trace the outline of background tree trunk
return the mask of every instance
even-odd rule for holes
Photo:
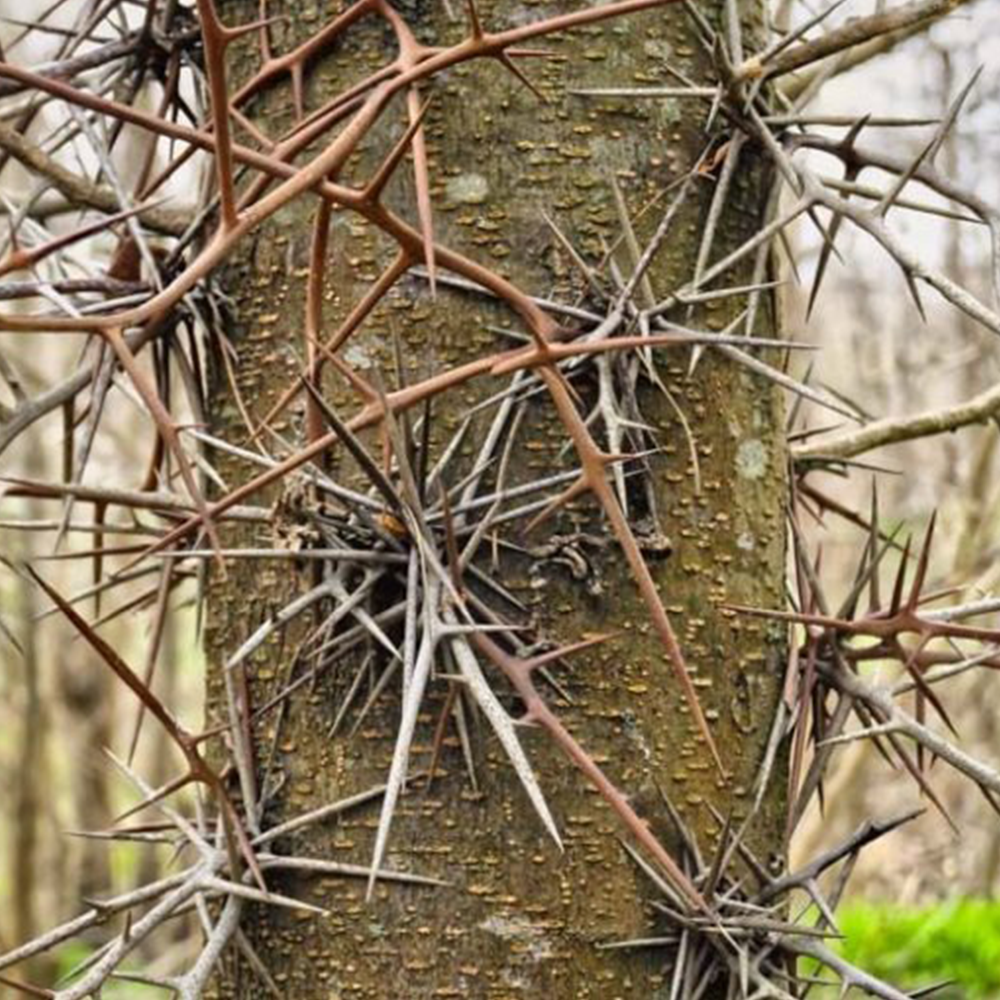
[[[780,607],[784,573],[785,448],[782,401],[769,384],[709,353],[688,378],[689,351],[658,352],[659,375],[690,424],[701,470],[698,491],[685,430],[659,390],[640,389],[643,415],[655,425],[662,452],[652,459],[660,526],[673,543],[671,555],[648,556],[731,779],[722,781],[698,734],[616,545],[591,500],[579,501],[527,539],[515,528],[505,537],[536,554],[503,554],[500,571],[528,606],[539,636],[566,641],[594,631],[623,633],[555,671],[571,702],[546,692],[560,716],[666,843],[675,843],[659,788],[678,806],[710,855],[719,830],[705,804],[744,817],[782,683],[783,629],[720,611],[723,602]],[[363,879],[274,880],[274,887],[330,909],[328,919],[262,909],[247,921],[247,932],[285,996],[297,998],[623,998],[668,995],[668,953],[600,950],[602,943],[656,932],[651,887],[619,844],[624,832],[608,808],[541,732],[522,734],[565,841],[563,855],[551,844],[487,724],[472,724],[477,787],[472,787],[450,726],[438,778],[429,791],[419,783],[401,800],[385,864],[446,879],[447,888],[380,885],[368,905]],[[641,211],[726,136],[705,133],[708,105],[690,101],[583,100],[566,93],[573,87],[672,85],[666,63],[701,81],[710,69],[689,19],[674,6],[599,25],[545,42],[552,55],[527,61],[526,70],[549,101],[543,104],[498,64],[464,64],[433,83],[428,133],[437,239],[499,270],[529,292],[572,304],[583,292],[582,278],[542,217],[546,212],[592,265],[622,233],[611,181],[619,184],[642,245],[648,240],[670,198]],[[295,694],[283,711],[263,715],[253,730],[258,763],[272,758],[281,787],[267,806],[270,823],[385,781],[398,719],[398,686],[391,683],[354,736],[327,734],[356,665],[341,662]],[[260,229],[227,277],[235,308],[236,381],[255,418],[262,416],[301,367],[305,280],[312,229],[309,202],[297,202]],[[365,376],[393,371],[391,333],[399,335],[407,381],[511,344],[491,328],[516,326],[510,313],[483,297],[442,288],[433,302],[423,281],[409,278],[396,287],[353,341],[347,357]],[[210,595],[211,706],[222,706],[219,667],[259,623],[312,581],[310,571],[240,562]],[[392,257],[392,248],[365,222],[338,212],[330,234],[325,330],[329,333]],[[394,41],[382,22],[366,18],[308,76],[307,109],[392,58]],[[715,180],[707,174],[689,199],[648,276],[659,296],[690,279]],[[363,865],[370,862],[379,806],[378,801],[288,839],[289,851]],[[755,149],[746,146],[714,251],[718,259],[760,227],[771,184]],[[529,411],[513,473],[523,479],[568,466],[562,431],[542,400]],[[261,650],[249,667],[249,703],[257,708],[307,667],[294,656],[302,626]],[[432,440],[439,450],[472,406],[506,384],[487,378],[435,400]],[[400,0],[395,5],[422,42],[456,41],[466,28],[439,3]],[[783,851],[784,784],[779,775],[755,825],[754,840],[764,859]],[[271,2],[268,14],[288,16],[278,52],[300,41],[333,12],[313,3]],[[411,774],[427,769],[435,723],[449,683],[434,681],[411,760]],[[399,104],[349,169],[354,180],[365,177],[403,127]],[[282,85],[252,106],[252,119],[274,135],[290,125],[288,89]],[[488,29],[540,15],[535,4],[485,1],[478,6]],[[242,961],[218,984],[219,996],[267,996],[260,978]],[[587,558],[580,580],[540,546],[579,532],[592,537],[571,543]],[[677,320],[720,331],[746,303],[731,298]],[[215,429],[231,441],[243,434],[234,399],[219,377]],[[342,415],[358,406],[336,373],[327,373],[323,389]],[[393,183],[391,203],[416,218],[406,169]],[[257,0],[231,0],[223,10],[230,25],[257,17]],[[249,45],[230,61],[239,81],[257,60]],[[220,455],[218,466],[232,487],[248,469]],[[291,440],[302,427],[301,408],[278,425]],[[751,264],[728,273],[723,285],[752,281]],[[698,4],[713,23],[721,17],[722,0]],[[755,334],[773,326],[773,303],[766,303]],[[487,412],[469,438],[469,453],[493,415]],[[593,404],[594,384],[580,382],[585,409]],[[621,248],[615,257],[626,276],[633,264]],[[746,2],[747,31],[760,12]],[[275,521],[289,518],[287,496]]]

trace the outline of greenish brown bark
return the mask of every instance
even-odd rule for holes
[[[642,413],[655,425],[663,451],[652,459],[661,526],[672,540],[672,553],[650,560],[731,779],[724,782],[712,765],[620,554],[592,500],[582,499],[526,540],[515,527],[503,534],[527,549],[582,531],[588,567],[582,579],[543,556],[503,556],[500,573],[529,607],[538,634],[565,642],[594,631],[624,633],[556,671],[572,703],[546,692],[561,717],[666,844],[674,844],[658,788],[677,804],[710,853],[719,832],[705,804],[744,817],[780,690],[783,650],[780,629],[719,610],[726,602],[776,607],[781,602],[784,573],[785,449],[781,400],[767,383],[710,354],[688,378],[688,351],[658,352],[659,374],[690,424],[701,466],[698,492],[685,431],[660,391],[641,390]],[[252,911],[246,930],[286,996],[298,998],[611,998],[667,996],[670,952],[600,950],[605,942],[664,931],[648,904],[655,892],[621,848],[619,821],[545,736],[528,730],[521,735],[566,842],[561,855],[548,839],[488,725],[481,719],[472,726],[478,790],[471,786],[451,727],[436,783],[405,795],[393,826],[386,865],[447,879],[447,888],[380,886],[370,904],[360,879],[282,880],[275,887],[330,909],[329,918],[301,918],[276,909]],[[609,178],[617,178],[633,218],[696,161],[706,144],[706,108],[689,102],[576,99],[568,88],[672,83],[667,64],[701,81],[709,70],[690,23],[679,8],[653,11],[544,42],[553,54],[526,67],[550,101],[543,105],[497,64],[464,64],[433,83],[428,128],[437,238],[501,272],[532,293],[574,303],[583,290],[580,276],[541,218],[547,212],[592,263],[620,233]],[[398,684],[391,684],[353,738],[326,735],[356,664],[333,665],[255,727],[259,761],[272,755],[283,786],[267,809],[268,824],[385,781],[399,710]],[[229,275],[239,320],[232,331],[240,390],[259,418],[298,371],[313,202],[303,200],[266,225]],[[408,278],[391,293],[358,335],[352,359],[364,372],[392,371],[390,332],[400,336],[407,381],[511,345],[489,327],[517,327],[511,312],[484,298],[441,289],[435,303],[423,284]],[[216,668],[260,622],[313,580],[286,561],[265,568],[237,566],[211,593],[209,645]],[[370,225],[339,212],[331,233],[325,330],[329,333],[390,259],[393,249]],[[307,89],[311,106],[392,58],[391,35],[368,19],[312,71]],[[365,865],[371,860],[378,801],[281,843],[282,850]],[[688,203],[649,275],[659,296],[690,278],[713,185],[707,176]],[[748,146],[713,256],[717,259],[760,227],[770,179]],[[541,396],[527,419],[514,472],[522,481],[568,465],[563,432]],[[250,703],[258,707],[307,667],[294,657],[304,624],[256,655],[249,670]],[[439,450],[472,405],[506,384],[487,377],[435,401],[432,439]],[[462,37],[439,3],[397,3],[422,42]],[[782,851],[784,791],[779,777],[754,827],[761,857]],[[447,681],[433,681],[411,760],[411,772],[425,770]],[[547,7],[498,0],[479,4],[487,26],[499,27],[552,11]],[[349,171],[359,180],[400,132],[401,105]],[[246,998],[268,995],[243,961],[229,968],[219,995]],[[320,7],[272,3],[268,13],[292,13],[286,45],[319,26]],[[254,117],[276,134],[288,123],[283,86],[253,106]],[[233,400],[220,381],[216,428],[237,441],[242,431]],[[742,306],[724,303],[680,320],[721,330]],[[343,415],[358,404],[330,372],[323,389]],[[396,179],[390,201],[414,220],[409,179]],[[648,239],[666,203],[663,199],[636,221],[640,242]],[[253,19],[257,3],[231,1],[225,13],[230,24]],[[301,404],[279,427],[291,437],[302,431]],[[730,272],[724,285],[750,280],[750,265]],[[248,470],[221,462],[231,486]],[[578,384],[586,408],[593,402],[593,381]],[[210,686],[216,707],[221,697],[217,668]],[[718,1],[699,5],[710,18],[722,10]]]

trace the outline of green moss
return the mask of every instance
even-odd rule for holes
[[[949,979],[955,984],[936,995],[971,998],[1000,997],[1000,901],[965,897],[947,904],[918,908],[910,908],[884,903],[855,902],[840,912],[839,923],[845,937],[841,950],[845,957],[854,964],[907,990]]]

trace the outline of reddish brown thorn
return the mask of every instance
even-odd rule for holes
[[[274,80],[296,65],[306,65],[328,48],[349,27],[365,15],[376,8],[378,0],[360,0],[292,51],[279,57],[271,56],[269,40],[264,48],[265,54],[263,65],[254,77],[241,87],[233,99],[233,105],[239,105],[261,91]]]
[[[118,328],[109,328],[102,331],[101,335],[114,351],[119,362],[142,398],[164,442],[176,459],[185,485],[198,512],[203,521],[213,549],[217,552],[221,550],[221,545],[206,502],[199,488],[193,471],[177,435],[173,418],[164,405],[155,387],[151,385]],[[224,563],[220,557],[218,561],[222,578],[226,575]]]
[[[320,201],[315,218],[310,255],[306,296],[306,308],[304,329],[308,375],[306,383],[314,388],[319,389],[319,370],[317,352],[322,328],[324,279],[332,208],[326,199]],[[306,426],[307,441],[312,442],[321,436],[324,424],[321,411],[312,396],[307,401]]]
[[[512,58],[549,58],[556,57],[560,54],[554,49],[548,49],[524,47],[510,47],[505,50],[506,54]]]
[[[111,646],[101,638],[62,596],[36,572],[28,565],[25,569],[111,670],[132,692],[161,725],[167,734],[181,752],[190,769],[181,782],[199,781],[211,790],[226,821],[229,834],[234,836],[248,865],[261,887],[266,891],[261,869],[234,807],[230,801],[221,780],[212,768],[206,763],[197,750],[198,739],[181,727],[157,696],[149,689]]]
[[[498,61],[535,96],[538,100],[544,104],[549,104],[550,100],[535,84],[526,73],[519,68],[508,55],[506,52],[500,52],[497,57]]]
[[[220,24],[226,45],[236,41],[243,37],[256,31],[265,30],[273,24],[288,22],[287,15],[275,15],[270,17],[263,17],[257,20],[233,27],[228,27]]]
[[[483,38],[484,34],[481,21],[478,10],[476,0],[466,0],[466,7],[470,25],[470,34],[472,39],[479,40]]]
[[[402,249],[395,260],[367,291],[359,303],[355,306],[339,328],[325,344],[316,346],[322,357],[317,358],[316,377],[318,377],[325,359],[336,365],[343,364],[334,354],[356,330],[412,263],[412,257]],[[263,418],[252,436],[255,441],[267,426],[280,414],[301,389],[310,372],[308,364],[300,374]],[[378,398],[373,389],[367,394],[362,392],[362,397],[370,402]],[[355,387],[361,392],[361,383]]]
[[[560,509],[569,503],[578,498],[590,490],[590,483],[586,473],[582,474],[567,488],[550,502],[536,515],[528,522],[524,529],[525,534],[531,533]]]
[[[381,406],[379,394],[373,385],[359,374],[353,367],[336,355],[330,355],[329,359],[331,363],[344,378],[357,395],[368,404]]]
[[[231,727],[229,723],[221,723],[202,732],[192,736],[192,745],[197,746],[204,742],[221,735],[229,731]]]
[[[447,728],[447,724],[454,707],[459,686],[452,681],[449,686],[445,702],[441,710],[435,729],[433,741],[431,759],[428,770],[428,778],[425,792],[429,792],[434,782]]]
[[[235,875],[238,870],[238,855],[242,855],[255,881],[262,891],[268,891],[264,875],[242,821],[227,794],[221,780],[213,772],[214,782],[210,782],[209,786],[213,791],[222,815],[231,867]],[[236,840],[236,849],[232,844]]]
[[[189,753],[189,735],[177,722],[160,700],[140,679],[131,668],[105,640],[95,633],[86,621],[58,591],[28,565],[26,571],[112,671],[133,693],[157,720],[186,757]]]
[[[236,123],[240,127],[255,141],[259,144],[262,149],[269,152],[273,152],[276,147],[276,143],[249,118],[236,109],[231,109],[230,112],[232,118]],[[237,206],[242,208],[242,202]]]
[[[877,482],[873,476],[869,536],[870,540],[869,549],[869,558],[874,563],[879,547],[878,543],[880,539]],[[880,575],[876,567],[873,567],[870,577],[869,592],[869,613],[878,613],[881,609]]]
[[[92,581],[95,588],[99,585],[103,577],[104,558],[107,551],[104,546],[104,540],[105,536],[103,528],[107,512],[108,503],[104,502],[95,502],[93,506],[94,525],[92,563]],[[103,591],[99,590],[95,592],[95,615],[100,616],[101,598]]]
[[[587,492],[598,492],[593,483],[593,479],[588,471],[584,471],[572,484],[556,497],[525,526],[524,533],[528,535],[560,509]],[[642,456],[631,454],[610,454],[597,451],[594,457],[594,463],[600,468],[618,462],[627,462]],[[598,474],[602,482],[604,481],[603,470]]]
[[[174,584],[174,560],[168,559],[164,562],[158,587],[153,627],[147,654],[145,668],[142,679],[145,686],[151,689],[159,657],[161,645],[169,614],[169,601],[171,590]],[[137,748],[145,715],[145,706],[140,704],[129,746],[126,762],[131,766]]]
[[[956,835],[961,834],[958,826],[945,805],[899,740],[897,734],[889,733],[886,737],[904,767],[917,783],[921,791],[934,805]]]
[[[234,182],[232,142],[229,115],[229,99],[225,66],[225,52],[230,40],[229,31],[222,24],[217,15],[213,0],[196,0],[204,47],[213,125],[216,140],[215,145],[216,173],[220,199],[222,228],[226,231],[234,230],[238,222]]]
[[[304,84],[303,67],[301,63],[296,63],[291,67],[290,75],[293,99],[293,108],[296,121],[300,121],[305,117]]]
[[[930,519],[925,535],[910,592],[905,608],[907,613],[914,614],[919,606],[922,592],[925,582],[929,564],[930,551],[937,517],[936,509]]]
[[[442,509],[442,516],[445,532],[446,549],[449,567],[455,589],[459,596],[463,598],[462,566],[451,509],[450,499],[443,480],[439,480]]]
[[[424,132],[420,123],[427,108],[427,103],[421,108],[419,95],[416,87],[410,87],[407,96],[407,105],[411,123],[417,123],[413,141],[413,160],[418,216],[422,237],[425,262],[427,269],[430,294],[432,298],[436,298],[437,277],[430,184],[429,160]]]
[[[0,264],[0,277],[13,271],[29,269],[53,253],[73,244],[110,228],[119,223],[164,203],[168,199],[162,198],[107,217],[59,236],[36,247],[26,248],[18,246],[12,236],[15,248]]]
[[[669,877],[689,903],[702,912],[706,912],[706,905],[702,896],[680,867],[651,831],[647,823],[638,816],[627,799],[605,774],[589,753],[578,743],[548,706],[537,690],[532,677],[533,663],[508,654],[484,633],[474,633],[473,642],[507,677],[524,706],[525,715],[522,721],[536,725],[545,730],[553,741],[594,786],[630,832]]]
[[[410,123],[402,136],[397,142],[371,179],[365,186],[363,190],[364,198],[372,202],[378,201],[386,185],[393,175],[395,170],[405,155],[422,124],[425,116],[431,104],[431,100],[427,99],[417,110],[416,114],[411,117]]]
[[[39,987],[26,983],[13,980],[0,974],[0,983],[17,992],[22,993],[27,996],[42,998],[52,998],[56,997],[56,993],[50,990]]]
[[[699,732],[723,777],[728,777],[688,670],[681,647],[662,602],[657,587],[627,518],[622,509],[615,490],[609,483],[604,472],[605,466],[614,457],[605,455],[599,448],[572,401],[565,379],[554,366],[543,366],[539,370],[560,419],[572,440],[582,467],[582,476],[604,511],[629,566],[638,589],[691,712]],[[534,313],[529,303],[524,305],[523,314],[533,320],[532,329],[539,342],[546,343],[558,328],[543,314]]]
[[[527,670],[532,671],[541,668],[550,663],[597,645],[617,639],[623,633],[617,632],[602,634],[598,634],[538,655],[526,661],[525,666]]]
[[[259,21],[263,25],[260,27],[259,42],[259,49],[262,63],[266,64],[270,62],[273,56],[273,51],[271,46],[270,33],[267,29],[267,26],[263,24],[267,17],[267,0],[260,0],[259,7]]]
[[[680,685],[699,732],[710,752],[721,775],[728,780],[729,775],[723,763],[696,690],[690,676],[683,652],[662,602],[652,575],[617,498],[617,494],[601,473],[594,479],[592,487],[611,523],[612,527],[630,567],[637,586],[649,612],[654,627],[665,649],[675,676]]]
[[[431,296],[436,298],[436,271],[435,248],[433,236],[433,216],[430,192],[429,161],[424,134],[418,120],[422,115],[416,77],[421,63],[428,59],[428,50],[418,42],[407,24],[390,4],[380,0],[377,8],[390,24],[397,38],[399,49],[398,65],[406,82],[400,80],[398,85],[407,87],[407,110],[411,123],[418,123],[412,140],[414,171],[418,217],[424,256],[427,268]]]
[[[140,812],[159,803],[196,780],[189,770],[183,775],[165,784],[141,801],[118,815],[113,819],[112,824],[117,825]]]
[[[902,597],[907,565],[909,558],[910,549],[912,538],[907,537],[903,552],[900,560],[894,585],[888,616],[893,617],[899,613],[902,603]]]
[[[709,338],[679,333],[661,335],[616,337],[587,342],[572,340],[568,342],[551,342],[508,352],[498,357],[490,372],[497,376],[528,368],[535,368],[569,358],[630,349],[660,347],[685,347],[695,344],[704,344]],[[740,337],[741,342],[748,339]]]
[[[917,721],[924,723],[924,703],[929,702],[934,708],[938,715],[955,737],[960,739],[960,735],[943,704],[932,687],[927,683],[923,676],[923,671],[919,662],[920,655],[928,644],[934,637],[932,633],[925,633],[916,646],[904,662],[904,668],[913,681],[916,687],[917,711]],[[918,758],[922,760],[923,745],[918,744]]]

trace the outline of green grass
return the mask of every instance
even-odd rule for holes
[[[846,938],[840,945],[843,956],[856,965],[904,989],[910,989],[944,980],[953,980],[955,985],[939,995],[979,1000],[1000,997],[1000,901],[965,898],[948,903],[920,908],[903,907],[892,904],[857,901],[844,906],[838,914],[838,923]]]

